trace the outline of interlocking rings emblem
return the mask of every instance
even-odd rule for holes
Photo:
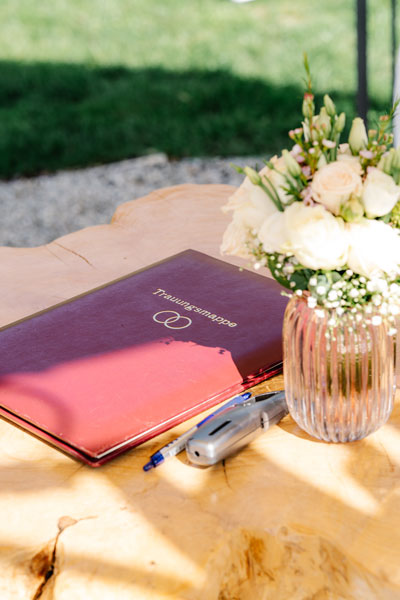
[[[177,311],[161,311],[153,315],[153,319],[155,322],[163,324],[166,327],[170,329],[183,329],[188,327],[192,324],[192,320],[188,317],[180,315]],[[172,316],[166,316],[170,314]]]

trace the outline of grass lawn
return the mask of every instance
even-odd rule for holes
[[[316,0],[260,0],[242,5],[223,0],[58,0],[40,3],[35,0],[3,0],[0,4],[0,177],[4,178],[100,163],[161,151],[172,157],[218,155],[269,155],[290,143],[285,132],[299,123],[303,85],[302,52],[308,52],[316,93],[330,92],[340,109],[354,113],[356,74],[355,2]],[[371,121],[391,103],[390,0],[369,4],[369,56]]]

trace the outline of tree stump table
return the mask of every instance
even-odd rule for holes
[[[400,394],[389,422],[375,434],[354,444],[326,444],[310,438],[288,417],[250,444],[246,449],[220,464],[204,469],[189,466],[183,453],[147,474],[141,469],[151,453],[187,429],[198,417],[132,450],[99,469],[88,468],[5,421],[0,419],[0,600],[169,600],[257,600],[400,599]],[[183,186],[155,191],[147,197],[120,205],[110,224],[84,229],[37,248],[0,248],[0,325],[5,325],[189,247],[219,257],[218,247],[228,219],[219,210],[233,189],[227,185]],[[281,376],[258,387],[262,390],[282,388]]]

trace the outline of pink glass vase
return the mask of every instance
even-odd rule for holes
[[[392,412],[395,389],[395,339],[390,333],[391,324],[368,305],[362,312],[347,311],[338,318],[333,310],[309,307],[305,297],[293,296],[286,309],[283,330],[285,391],[290,414],[300,427],[314,437],[330,442],[348,442],[358,440],[372,433],[386,422]]]

